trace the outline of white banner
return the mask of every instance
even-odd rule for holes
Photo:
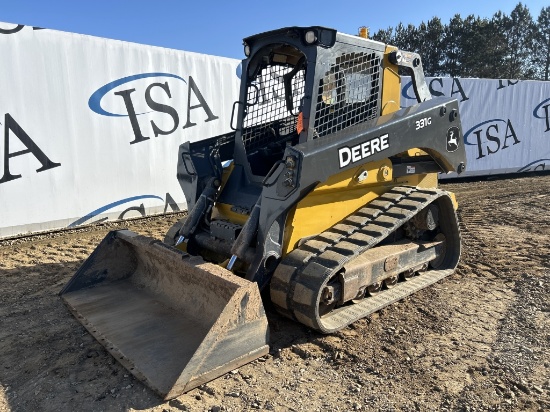
[[[432,96],[444,96],[457,98],[459,105],[467,158],[467,170],[461,176],[470,176],[550,170],[550,82],[506,80],[450,78],[426,78]],[[410,79],[404,78],[402,84],[401,106],[409,106],[416,102]],[[448,175],[441,174],[439,178],[457,177],[456,172]]]
[[[236,60],[12,24],[0,23],[0,130],[4,133],[0,143],[0,238],[28,232],[75,226],[107,219],[119,219],[186,208],[185,199],[176,177],[178,146],[185,141],[195,141],[228,132],[232,105],[238,98],[240,61]]]
[[[80,225],[108,219],[120,219],[186,208],[185,199],[176,177],[178,146],[185,141],[195,141],[229,132],[232,103],[237,100],[240,81],[240,62],[236,60],[0,22],[0,131],[4,132],[0,144],[0,237]],[[428,78],[428,84],[433,96],[454,96],[459,100],[468,164],[466,175],[482,175],[550,169],[550,82],[444,78]],[[410,80],[403,79],[402,106],[408,106],[415,102]]]

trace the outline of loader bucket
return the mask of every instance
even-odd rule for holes
[[[109,233],[59,294],[75,316],[96,339],[127,369],[166,399],[171,399],[268,353],[268,324],[257,285],[233,274],[225,269],[166,245],[159,241],[125,230]]]

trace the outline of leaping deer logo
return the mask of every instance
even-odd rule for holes
[[[449,138],[448,143],[453,145],[456,146],[458,145],[456,136],[455,135],[454,130],[453,132],[451,129]]]
[[[455,151],[458,147],[459,143],[458,144],[458,139],[459,135],[458,128],[454,127],[453,127],[448,130],[447,135],[447,151],[451,152]]]

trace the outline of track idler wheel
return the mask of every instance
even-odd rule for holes
[[[324,288],[322,294],[321,299],[319,303],[319,313],[321,316],[330,312],[336,307],[337,299],[337,295],[339,292],[339,285],[335,282],[331,282]]]
[[[402,273],[402,277],[404,281],[410,280],[414,275],[415,277],[416,272],[414,269],[410,269]]]
[[[382,288],[382,284],[383,283],[379,282],[368,286],[368,291],[370,296],[374,296],[378,294],[381,290]]]
[[[355,299],[352,299],[352,303],[360,303],[366,296],[367,292],[367,288],[365,287],[364,287],[360,289]]]
[[[429,263],[430,266],[435,269],[439,268],[443,263],[445,259],[446,253],[446,238],[444,234],[440,233],[435,236],[434,241],[441,241],[440,245],[436,247],[437,257],[431,261]]]
[[[387,289],[390,289],[397,285],[398,281],[398,276],[393,276],[384,280],[384,283]]]

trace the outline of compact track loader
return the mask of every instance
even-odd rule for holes
[[[61,292],[62,299],[82,324],[128,369],[168,400],[268,352],[268,326],[260,294],[262,290],[281,314],[323,333],[334,332],[453,273],[460,258],[460,238],[454,194],[437,189],[437,173],[464,172],[466,164],[457,100],[431,97],[426,85],[419,56],[366,38],[347,35],[325,27],[290,27],[245,38],[240,98],[233,106],[231,133],[179,146],[177,176],[187,199],[189,214],[169,230],[163,243],[125,230],[110,232]],[[401,110],[399,69],[409,71],[418,103]]]

